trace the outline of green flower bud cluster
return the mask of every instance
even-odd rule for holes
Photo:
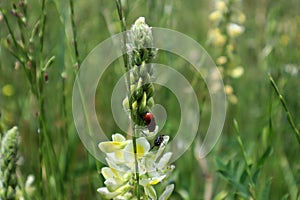
[[[130,65],[129,74],[129,79],[130,98],[126,97],[123,102],[123,105],[126,110],[130,112],[131,118],[134,122],[136,124],[140,126],[145,126],[144,117],[145,113],[149,112],[150,108],[154,105],[154,101],[152,97],[153,96],[154,88],[152,83],[150,83],[151,76],[153,75],[153,67],[150,63],[155,56],[157,51],[155,48],[151,48],[153,41],[151,28],[145,23],[144,17],[139,17],[136,21],[130,30],[128,34],[128,42],[127,46],[129,59],[129,67]]]
[[[0,162],[0,199],[15,199],[16,194],[17,182],[16,174],[15,173],[16,170],[17,154],[19,137],[18,128],[16,127],[11,128],[13,129],[8,130],[8,131],[4,136],[1,143]]]

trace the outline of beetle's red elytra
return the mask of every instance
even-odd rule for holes
[[[151,112],[147,112],[144,116],[144,118],[145,124],[150,132],[153,132],[155,129],[156,125],[154,116]]]

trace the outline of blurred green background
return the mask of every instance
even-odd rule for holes
[[[300,183],[300,172],[299,145],[286,118],[286,114],[268,79],[268,73],[272,74],[281,92],[285,99],[298,128],[300,128],[299,112],[300,108],[300,0],[283,1],[257,0],[243,0],[240,7],[246,17],[245,31],[237,40],[236,54],[245,73],[238,79],[232,79],[231,84],[239,101],[235,104],[228,104],[226,121],[222,135],[214,149],[204,160],[198,161],[194,154],[196,143],[208,127],[210,116],[210,108],[209,99],[205,100],[206,88],[202,79],[198,77],[196,82],[193,86],[199,98],[199,105],[202,109],[199,136],[191,147],[175,164],[176,168],[169,181],[175,182],[175,191],[170,199],[203,199],[208,186],[212,180],[211,199],[235,199],[244,198],[241,185],[248,189],[249,180],[244,177],[245,165],[233,124],[234,117],[239,124],[240,135],[244,145],[251,171],[257,179],[256,188],[258,194],[265,194],[265,185],[271,180],[269,199],[299,199]],[[75,67],[69,1],[47,0],[45,5],[47,14],[44,35],[43,59],[55,56],[55,61],[47,70],[50,79],[44,86],[46,123],[61,169],[67,169],[64,173],[64,183],[66,190],[66,199],[101,199],[96,190],[103,185],[103,177],[97,172],[96,161],[86,151],[78,137],[73,122],[71,108],[71,101]],[[9,33],[2,15],[0,22],[0,100],[1,124],[4,129],[17,125],[21,134],[20,153],[21,161],[18,171],[25,179],[28,174],[37,174],[39,168],[38,145],[38,121],[36,115],[38,108],[37,101],[32,94],[22,66],[17,63],[15,57],[4,47]],[[184,0],[137,0],[135,1],[123,1],[128,29],[139,16],[144,16],[149,26],[169,28],[186,34],[201,44],[215,60],[217,56],[215,49],[207,44],[207,34],[211,26],[208,17],[215,7],[213,1]],[[120,32],[121,30],[115,2],[110,0],[88,0],[84,1],[74,0],[75,21],[78,43],[79,57],[81,62],[95,46],[112,35]],[[116,61],[105,73],[97,91],[96,105],[99,122],[108,136],[121,130],[117,127],[111,114],[110,99],[113,87],[124,72],[122,62]],[[176,97],[167,89],[156,86],[155,101],[165,106],[168,113],[168,118],[163,131],[172,137],[177,130],[180,117]],[[182,59],[172,54],[160,51],[154,62],[170,65],[181,72],[191,83],[194,77],[193,68]],[[22,31],[29,33],[41,14],[41,1],[28,0],[27,29]],[[20,32],[14,16],[11,15],[12,3],[18,1],[1,0],[0,7],[7,11],[8,20],[14,33],[18,36]],[[261,165],[259,161],[265,151],[266,155]],[[62,74],[67,75],[64,80]],[[68,144],[66,148],[61,146]],[[66,102],[64,107],[64,97]]]

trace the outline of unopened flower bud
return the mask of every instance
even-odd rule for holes
[[[209,20],[212,22],[216,22],[220,20],[221,18],[222,20],[223,14],[219,11],[218,10],[213,12],[209,15]]]
[[[134,101],[133,105],[132,103],[132,110],[135,111],[137,110],[137,101]]]
[[[142,87],[143,81],[141,77],[140,77],[138,81],[137,87],[140,88],[138,87]]]
[[[216,10],[217,10],[223,13],[226,13],[228,10],[226,3],[222,0],[220,0],[216,2]]]
[[[217,59],[216,63],[219,65],[225,65],[223,64],[227,63],[227,57],[225,56],[221,56],[218,58]]]
[[[246,18],[245,14],[244,14],[241,12],[240,12],[237,17],[237,19],[238,23],[243,24],[244,24],[245,20],[246,22]]]
[[[14,66],[15,70],[18,70],[20,67],[20,62],[18,61],[16,61]]]
[[[140,109],[140,113],[142,113],[148,110],[144,108],[146,108],[147,99],[147,95],[145,91],[143,94],[143,96],[141,100]]]
[[[64,79],[67,79],[67,73],[65,71],[61,73],[61,77]]]
[[[151,98],[149,98],[147,102],[147,105],[150,109],[154,104],[154,100],[151,96]]]
[[[229,36],[234,38],[235,37],[239,36],[240,35],[244,32],[245,28],[244,27],[234,23],[231,23],[227,25],[227,32]]]
[[[129,101],[127,97],[125,98],[124,99],[122,103],[124,110],[128,111],[130,109],[129,106]]]

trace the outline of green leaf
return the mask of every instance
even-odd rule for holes
[[[226,168],[226,164],[218,157],[217,156],[215,160],[217,168],[221,169],[225,169]]]
[[[238,160],[234,165],[233,168],[232,173],[233,171],[233,176],[235,179],[239,179],[239,175],[238,171],[239,173],[239,168],[241,164],[240,163]]]
[[[228,179],[233,177],[226,171],[224,170],[217,170],[217,171],[221,176],[222,177],[225,179]]]
[[[223,200],[228,196],[228,192],[226,191],[222,191],[220,192],[215,196],[213,200]]]
[[[240,178],[240,182],[243,183],[245,183],[247,179],[247,172],[245,168]]]
[[[169,198],[171,195],[174,189],[174,184],[170,184],[172,185],[168,185],[164,191],[161,195],[158,200],[165,200],[169,199]]]
[[[256,170],[252,176],[252,179],[255,185],[257,182],[258,177],[260,170],[260,168],[256,169]]]
[[[263,166],[263,165],[268,157],[273,153],[273,149],[270,145],[265,151],[258,161],[257,164],[258,169],[259,167]]]
[[[263,190],[261,194],[259,199],[264,200],[268,200],[269,198],[270,187],[272,182],[272,178],[270,178],[265,184],[263,188]]]
[[[229,160],[227,164],[226,165],[226,169],[227,171],[231,171],[232,166],[233,168],[233,164],[232,160]]]
[[[248,190],[245,185],[240,183],[234,179],[232,178],[231,174],[230,174],[226,171],[220,170],[216,171],[221,174],[222,177],[226,180],[236,189],[237,189],[240,195],[246,198],[249,198],[250,196],[250,194]]]
[[[185,190],[183,189],[178,190],[177,192],[180,196],[182,200],[189,200],[190,198],[189,193]]]
[[[281,199],[282,200],[288,200],[289,198],[289,194],[285,194]]]

